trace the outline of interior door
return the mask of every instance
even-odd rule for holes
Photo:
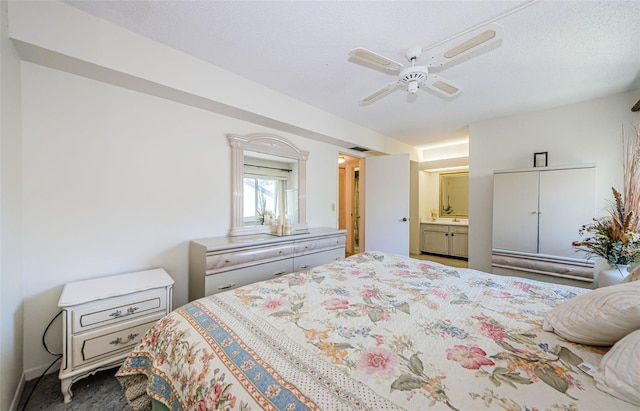
[[[379,251],[408,256],[409,252],[409,208],[410,166],[409,153],[393,155],[367,157],[364,162],[364,195],[365,199],[364,218],[364,250],[369,251]]]
[[[348,230],[350,219],[347,218],[346,208],[347,198],[348,197],[346,189],[346,171],[344,167],[339,167],[338,184],[339,193],[338,198],[338,229],[346,229],[346,254],[349,255],[353,252],[352,250],[351,237],[352,237],[350,228]]]

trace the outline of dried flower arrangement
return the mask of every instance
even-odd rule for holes
[[[574,241],[572,245],[590,257],[595,255],[606,259],[611,266],[628,265],[640,260],[640,125],[635,125],[635,133],[627,138],[623,130],[623,158],[624,170],[623,179],[624,187],[622,193],[612,187],[614,200],[609,211],[609,215],[599,218],[594,218],[592,223],[583,225],[579,231],[579,235],[584,238],[580,241]]]

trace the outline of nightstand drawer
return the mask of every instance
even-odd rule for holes
[[[156,312],[167,313],[167,295],[165,287],[157,289],[115,298],[109,298],[102,301],[89,304],[85,308],[80,307],[72,312],[72,333],[76,333],[89,330],[94,328],[107,326],[131,319],[143,316]]]
[[[114,358],[120,352],[124,358],[141,339],[144,334],[161,318],[165,315],[164,311],[159,313],[133,321],[127,324],[105,328],[101,328],[91,331],[72,336],[72,342],[73,350],[72,355],[73,367],[77,367],[82,365],[100,360],[104,358]]]

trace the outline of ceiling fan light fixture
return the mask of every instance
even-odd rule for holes
[[[408,87],[407,91],[411,94],[416,94],[417,91],[419,87],[419,82],[415,80],[408,82]]]

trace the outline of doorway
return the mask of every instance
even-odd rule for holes
[[[338,195],[338,228],[346,230],[346,256],[358,253],[362,248],[361,206],[360,165],[360,158],[340,153],[338,161],[339,176],[338,186],[339,190]]]

